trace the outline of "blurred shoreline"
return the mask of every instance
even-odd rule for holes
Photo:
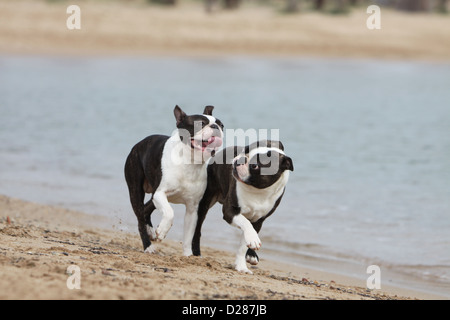
[[[381,30],[369,30],[366,26],[368,15],[364,6],[353,9],[347,14],[335,15],[304,10],[295,14],[284,14],[271,7],[246,4],[237,10],[217,10],[210,14],[206,13],[202,2],[180,2],[176,7],[167,7],[132,1],[78,1],[81,11],[81,30],[70,30],[66,27],[68,1],[0,1],[0,53],[6,54],[45,55],[84,55],[191,56],[244,55],[300,57],[333,57],[408,60],[450,61],[450,20],[448,15],[429,13],[405,13],[381,7]]]

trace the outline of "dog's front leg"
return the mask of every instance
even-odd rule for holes
[[[259,238],[258,234],[248,219],[243,216],[242,214],[237,214],[239,215],[234,216],[231,224],[236,227],[240,228],[243,232],[243,239],[245,240],[246,246],[247,248],[258,250],[261,246],[261,241]]]
[[[162,218],[160,223],[156,230],[156,239],[161,241],[165,238],[168,232],[173,224],[174,212],[168,201],[166,194],[162,191],[156,191],[153,196],[153,202],[156,208],[162,212]]]
[[[198,217],[197,213],[198,205],[186,204],[186,211],[184,221],[184,227],[183,250],[183,256],[189,256],[193,255],[192,247],[192,243],[194,235],[196,228]]]
[[[253,274],[247,267],[246,260],[246,255],[248,248],[258,250],[261,246],[261,242],[257,233],[250,221],[241,214],[237,214],[239,215],[234,216],[231,224],[241,229],[242,233],[241,239],[235,262],[235,267],[238,272]]]
[[[246,240],[244,234],[242,234],[239,247],[236,256],[235,264],[235,268],[238,272],[242,273],[253,274],[253,272],[248,269],[246,262],[246,253],[248,249]]]

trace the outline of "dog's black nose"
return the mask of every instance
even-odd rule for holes
[[[217,129],[218,131],[219,128],[217,124],[213,124],[209,127],[212,129]]]

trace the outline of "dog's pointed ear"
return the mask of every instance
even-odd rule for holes
[[[262,140],[259,142],[259,146],[264,146],[270,148],[277,148],[283,151],[284,151],[284,146],[281,141],[277,140]]]
[[[177,104],[174,109],[174,114],[176,119],[176,123],[177,127],[181,124],[186,116],[186,114]]]
[[[211,106],[209,105],[205,107],[203,114],[206,115],[212,116],[212,112],[214,108],[214,106]]]
[[[283,151],[284,151],[284,146],[281,141],[275,141],[271,143],[275,144],[272,146],[278,148]]]
[[[294,171],[293,162],[291,158],[287,156],[283,156],[281,163],[281,168],[285,170],[287,170]]]

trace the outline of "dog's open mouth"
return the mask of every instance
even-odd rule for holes
[[[248,184],[241,178],[241,174],[246,175],[248,175],[248,166],[246,171],[245,169],[247,161],[248,160],[245,160],[245,157],[239,157],[239,156],[233,159],[232,168],[232,173],[235,179],[245,184]],[[243,164],[242,162],[244,160],[246,161]]]
[[[236,167],[233,166],[232,173],[233,175],[236,180],[241,182],[245,184],[247,183],[243,181],[239,175],[239,173],[237,171]]]
[[[213,151],[220,147],[222,144],[222,139],[219,137],[215,136],[211,136],[208,140],[201,140],[191,139],[191,147],[195,149],[201,150],[202,152],[207,151]]]

